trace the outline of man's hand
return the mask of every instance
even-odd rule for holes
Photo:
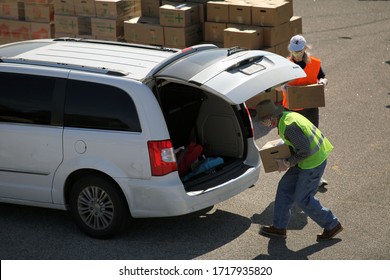
[[[290,167],[290,163],[285,159],[275,159],[276,163],[277,161],[278,167],[278,173],[283,172],[289,169]]]
[[[318,83],[319,84],[321,84],[325,86],[328,84],[328,80],[325,78],[321,78]]]

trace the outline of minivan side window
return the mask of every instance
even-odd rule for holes
[[[119,88],[107,85],[89,82],[72,80],[68,80],[66,90],[66,95],[64,121],[64,126],[96,129],[128,131],[135,132],[141,132],[141,127],[135,105],[131,97],[126,92]]]
[[[54,78],[31,75],[6,73],[0,73],[0,122],[25,123],[43,125],[49,125],[51,124],[53,101],[53,92],[56,79]]]

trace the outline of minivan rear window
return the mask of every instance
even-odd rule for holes
[[[141,132],[141,127],[135,105],[133,100],[126,92],[119,88],[103,84],[72,80],[68,80],[66,90],[66,95],[64,121],[64,126],[108,130],[115,130],[137,132]]]

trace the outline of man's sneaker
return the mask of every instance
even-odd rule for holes
[[[334,228],[330,230],[326,230],[324,229],[323,233],[319,235],[317,235],[317,241],[323,241],[332,239],[334,237],[343,230],[343,228],[339,222]]]
[[[271,226],[262,226],[260,230],[260,234],[267,237],[271,237],[284,238],[284,239],[287,237],[286,232],[287,232],[285,228],[279,229],[275,227],[273,225]]]
[[[319,186],[317,187],[322,188],[320,187],[324,188],[327,184],[328,186],[328,184],[327,180],[322,177],[321,178],[319,184]]]

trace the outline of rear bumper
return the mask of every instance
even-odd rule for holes
[[[186,192],[182,183],[179,178],[177,171],[168,175],[160,177],[154,177],[149,180],[139,180],[117,179],[123,190],[127,199],[131,213],[133,218],[160,217],[179,216],[197,211],[219,203],[228,199],[240,193],[255,184],[259,177],[260,164],[255,165],[257,166],[248,169],[245,173],[238,177],[223,184],[217,186],[206,191],[200,191]]]

